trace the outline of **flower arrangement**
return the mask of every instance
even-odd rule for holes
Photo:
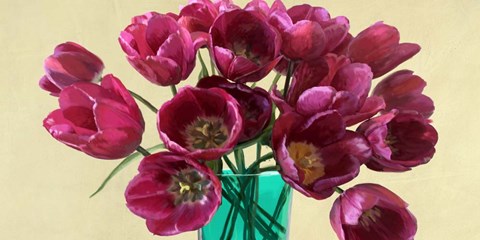
[[[131,23],[120,33],[119,42],[129,63],[147,80],[156,85],[170,87],[174,96],[158,109],[138,94],[130,91],[113,74],[101,75],[104,68],[102,60],[79,44],[69,42],[58,45],[44,63],[45,75],[40,79],[39,86],[58,99],[59,107],[46,117],[43,124],[52,137],[70,147],[99,159],[123,159],[94,194],[99,192],[116,173],[140,155],[144,156],[138,167],[138,173],[127,186],[125,196],[129,211],[146,220],[148,230],[157,235],[166,236],[199,229],[211,221],[220,205],[227,199],[232,205],[231,209],[251,224],[249,239],[255,239],[255,228],[262,227],[264,239],[279,239],[266,227],[275,225],[274,216],[265,213],[256,202],[255,187],[243,187],[235,197],[222,175],[224,164],[236,175],[258,174],[267,171],[277,171],[288,186],[308,197],[321,200],[339,193],[330,213],[331,224],[339,239],[413,239],[417,229],[416,219],[399,196],[378,184],[360,184],[344,191],[339,187],[355,178],[363,165],[372,170],[382,172],[403,172],[428,162],[434,155],[438,135],[430,120],[434,110],[433,101],[422,93],[427,82],[409,70],[391,71],[421,50],[415,43],[400,43],[400,35],[395,27],[379,21],[353,37],[349,32],[350,21],[344,16],[332,17],[326,9],[305,4],[288,8],[279,0],[269,6],[264,0],[251,0],[243,9],[229,0],[190,0],[177,14],[150,12],[132,18]],[[157,127],[162,144],[146,149],[140,146],[145,128],[144,119],[135,99],[144,104],[157,115]],[[190,78],[198,57],[202,66],[195,86],[186,86],[177,91],[176,84]],[[243,150],[256,145],[256,159],[248,166]],[[200,53],[200,49],[208,50],[212,66],[210,72]],[[272,222],[264,223],[249,213],[259,211]],[[278,72],[272,81],[266,76],[273,71]],[[272,151],[262,155],[261,147],[268,147]],[[268,90],[256,85],[268,81]],[[275,163],[267,168],[261,166],[273,159]],[[285,197],[277,202],[277,206],[285,202]],[[370,94],[374,81],[378,81]],[[167,150],[153,153],[162,148]]]

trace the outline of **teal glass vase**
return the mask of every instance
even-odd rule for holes
[[[284,182],[278,172],[274,171],[263,172],[259,174],[234,174],[230,171],[226,170],[219,177],[222,183],[222,202],[210,223],[198,231],[198,239],[205,240],[254,240],[258,239],[273,240],[279,240],[288,239],[290,214],[292,195],[291,187]]]

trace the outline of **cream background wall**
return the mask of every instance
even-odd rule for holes
[[[0,0],[0,124],[0,239],[28,240],[121,239],[164,239],[150,235],[142,220],[130,213],[124,205],[123,190],[136,171],[136,166],[132,165],[122,172],[96,198],[88,199],[90,194],[118,162],[96,160],[54,141],[41,125],[43,118],[56,107],[56,100],[37,87],[38,79],[43,75],[42,60],[51,53],[56,44],[70,40],[80,43],[102,58],[106,66],[105,73],[113,72],[131,89],[142,94],[158,106],[170,97],[170,91],[150,84],[129,66],[117,42],[118,33],[129,23],[130,17],[151,10],[163,12],[174,11],[187,0],[99,0]],[[403,41],[417,42],[424,48],[415,58],[399,67],[411,69],[428,81],[427,93],[435,100],[437,109],[433,118],[440,135],[436,156],[429,164],[403,174],[376,173],[363,168],[359,177],[345,187],[362,182],[374,182],[383,184],[404,198],[418,219],[419,228],[417,236],[418,240],[480,239],[479,183],[480,179],[480,132],[479,123],[480,89],[479,83],[480,69],[480,2],[475,0],[383,1],[374,0],[326,1],[305,0],[299,1],[285,0],[288,7],[303,2],[326,7],[333,15],[344,15],[349,17],[353,34],[381,19],[399,28]],[[333,198],[320,202],[295,194],[292,214],[291,239],[336,239],[327,219]],[[154,122],[155,116],[146,109],[142,108],[148,124],[143,146],[151,146],[159,142]],[[186,233],[169,239],[195,239],[195,233]],[[238,0],[238,5],[244,5],[246,0]]]

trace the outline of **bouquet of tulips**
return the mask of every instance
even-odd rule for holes
[[[129,62],[145,79],[158,86],[170,87],[174,96],[158,109],[138,94],[128,90],[120,80],[112,74],[102,75],[104,66],[100,58],[78,44],[69,42],[58,45],[44,63],[45,74],[40,81],[40,87],[58,99],[59,107],[45,118],[43,125],[54,138],[68,146],[99,159],[124,159],[106,180],[142,153],[144,157],[138,167],[138,174],[129,183],[125,193],[127,207],[136,215],[145,219],[148,230],[157,235],[172,235],[201,228],[210,221],[221,203],[222,195],[221,173],[224,162],[235,174],[251,174],[273,169],[278,171],[286,183],[307,197],[322,200],[339,193],[330,214],[331,224],[339,239],[398,240],[413,239],[417,229],[416,219],[401,198],[378,184],[360,184],[344,191],[339,187],[358,176],[361,165],[378,172],[403,172],[428,162],[434,154],[438,136],[429,119],[434,110],[433,101],[422,93],[427,82],[409,70],[391,71],[420,51],[418,44],[400,42],[398,29],[379,21],[354,36],[349,33],[350,22],[345,16],[331,17],[326,9],[305,4],[288,8],[279,0],[269,6],[264,0],[252,0],[243,8],[228,0],[192,0],[177,13],[163,13],[151,12],[133,17],[130,24],[120,33],[119,42]],[[146,149],[140,146],[145,126],[144,120],[135,98],[157,114],[157,126],[162,144]],[[244,149],[256,145],[258,150],[265,145],[272,151],[262,156],[258,151],[256,160],[249,166],[245,163]],[[200,75],[194,84],[177,90],[176,84],[189,78],[196,64],[197,55],[201,63]],[[200,54],[201,48],[209,52],[212,66],[210,70]],[[275,159],[274,167],[262,168],[261,163]],[[272,70],[277,73],[274,79],[266,78]],[[153,153],[160,148],[166,148],[163,152]],[[264,84],[267,88],[257,87],[257,83]]]

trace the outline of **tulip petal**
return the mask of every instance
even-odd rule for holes
[[[336,92],[334,88],[324,86],[326,87],[315,87],[311,88],[306,91],[299,97],[296,108],[297,112],[303,115],[310,116],[320,112],[326,111],[331,105],[333,101]]]

